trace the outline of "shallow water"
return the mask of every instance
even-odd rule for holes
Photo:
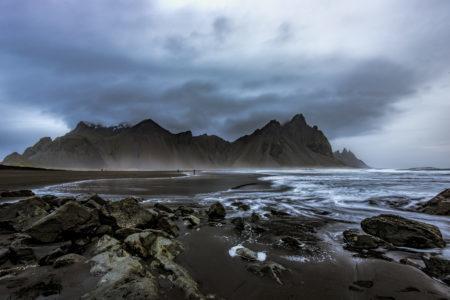
[[[440,228],[445,239],[450,241],[450,221],[448,217],[442,216],[435,216],[407,211],[420,203],[428,200],[446,188],[450,188],[450,171],[410,170],[376,169],[361,170],[355,169],[288,169],[284,170],[253,170],[211,171],[203,173],[224,174],[241,174],[246,173],[261,174],[260,180],[269,181],[274,189],[261,191],[250,186],[237,190],[230,190],[196,195],[191,197],[175,196],[165,197],[171,201],[192,201],[199,204],[208,205],[213,201],[220,201],[227,207],[233,210],[232,216],[246,215],[253,211],[263,214],[275,209],[294,215],[303,215],[311,217],[326,218],[344,222],[357,224],[365,218],[383,213],[393,213],[417,220],[433,224]],[[129,195],[138,195],[143,197],[148,201],[161,201],[162,196],[146,196],[151,181],[153,186],[157,185],[158,179],[121,179],[91,180],[55,185],[34,191],[39,194],[71,195],[81,193],[99,193],[108,197],[118,198]],[[242,212],[230,205],[237,200],[251,206],[250,212]],[[175,182],[181,178],[173,178]]]

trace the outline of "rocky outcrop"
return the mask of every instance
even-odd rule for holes
[[[33,146],[26,149],[23,154],[13,153],[4,159],[3,164],[16,166],[38,166],[54,168],[73,168],[96,169],[104,168],[115,169],[131,168],[140,169],[169,169],[266,167],[330,166],[343,167],[343,163],[334,157],[328,138],[315,126],[308,126],[303,115],[298,114],[286,123],[282,124],[274,120],[270,121],[266,126],[240,138],[233,142],[226,141],[219,137],[206,135],[194,136],[190,131],[174,134],[160,126],[151,120],[145,120],[133,126],[124,126],[106,127],[81,121],[74,130],[61,137],[55,139],[43,138]]]
[[[26,231],[32,238],[40,242],[48,243],[63,240],[71,240],[80,237],[84,237],[93,234],[100,225],[98,217],[90,212],[89,210],[80,204],[70,201],[59,208],[52,213],[40,219],[31,225]]]
[[[344,164],[350,167],[357,168],[370,168],[369,166],[365,164],[362,160],[358,159],[355,154],[351,151],[345,148],[341,151],[343,152],[337,151],[336,150],[333,154],[334,157]]]
[[[131,228],[148,227],[154,224],[157,220],[156,215],[145,209],[140,206],[135,198],[127,198],[122,200],[108,203],[101,208],[100,213],[100,217],[102,220],[102,222],[109,224],[114,228]]]
[[[430,200],[423,204],[419,207],[418,211],[429,214],[433,215],[437,215],[450,216],[450,189],[446,189],[434,197]]]
[[[431,248],[443,248],[446,244],[442,237],[440,230],[436,226],[408,219],[395,215],[389,215],[385,214],[365,219],[361,223],[361,227],[365,232],[378,237],[397,246],[416,248],[422,249]]]
[[[9,204],[5,204],[0,206],[0,229],[8,231],[21,231],[41,218],[49,214],[51,207],[48,202],[38,197],[24,200],[15,203]]]

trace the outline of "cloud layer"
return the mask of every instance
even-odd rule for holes
[[[397,2],[388,0],[367,2],[345,0],[335,4],[322,1],[260,1],[257,8],[253,2],[183,1],[93,1],[82,5],[77,1],[19,1],[7,0],[0,2],[0,108],[5,116],[0,133],[0,156],[22,150],[42,136],[62,134],[81,120],[111,125],[125,121],[133,123],[149,117],[174,132],[190,129],[197,134],[207,132],[232,140],[261,126],[271,119],[286,120],[297,113],[303,113],[310,124],[316,124],[340,147],[347,142],[360,151],[359,155],[375,166],[399,166],[427,164],[449,164],[449,120],[432,127],[436,137],[426,142],[437,147],[439,158],[432,161],[418,151],[412,160],[395,165],[396,158],[424,133],[418,122],[432,122],[448,105],[450,66],[450,2],[443,0]],[[407,133],[410,139],[392,149],[391,156],[379,157],[377,148],[362,147],[358,142],[383,141],[388,146],[406,132],[395,129],[410,123],[415,130]],[[418,107],[418,102],[428,106],[426,117]]]

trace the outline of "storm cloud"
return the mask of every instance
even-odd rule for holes
[[[349,144],[372,166],[450,165],[449,120],[429,129],[438,132],[435,138],[426,142],[439,146],[438,156],[430,160],[427,155],[418,153],[408,161],[395,165],[397,155],[410,147],[414,137],[427,134],[417,124],[435,116],[440,120],[442,111],[449,108],[450,56],[450,2],[436,0],[407,2],[379,1],[367,3],[347,0],[337,4],[315,1],[261,1],[256,8],[253,3],[199,1],[188,4],[184,1],[95,1],[81,4],[77,1],[19,1],[8,0],[0,2],[0,107],[3,115],[0,133],[0,157],[16,150],[20,152],[43,136],[61,135],[82,120],[109,125],[125,122],[134,123],[149,117],[173,132],[192,130],[194,134],[215,134],[230,140],[249,133],[274,118],[282,122],[301,112],[310,124],[319,126],[337,147]],[[384,159],[376,155],[377,150],[358,146],[358,139],[366,144],[373,136],[378,141],[386,136],[386,144],[392,143],[392,132],[397,130],[398,135],[411,135],[410,142],[392,145],[399,151]],[[415,130],[405,133],[398,124],[414,124]],[[427,105],[427,115],[422,115],[419,105]]]

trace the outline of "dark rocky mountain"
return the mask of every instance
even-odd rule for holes
[[[333,153],[334,157],[340,161],[344,164],[351,167],[358,168],[371,168],[368,166],[361,160],[356,157],[355,154],[345,148],[341,151],[343,152],[336,151]]]
[[[219,137],[208,135],[193,136],[190,131],[174,134],[149,119],[132,126],[125,124],[112,127],[105,127],[81,121],[73,131],[52,141],[49,137],[43,138],[33,146],[26,149],[22,155],[15,153],[9,155],[4,159],[3,164],[21,166],[37,166],[51,168],[86,169],[161,169],[253,168],[280,167],[344,167],[349,165],[335,158],[327,138],[316,126],[310,128],[302,115],[297,115],[283,125],[273,120],[262,128],[233,142],[229,142]]]

